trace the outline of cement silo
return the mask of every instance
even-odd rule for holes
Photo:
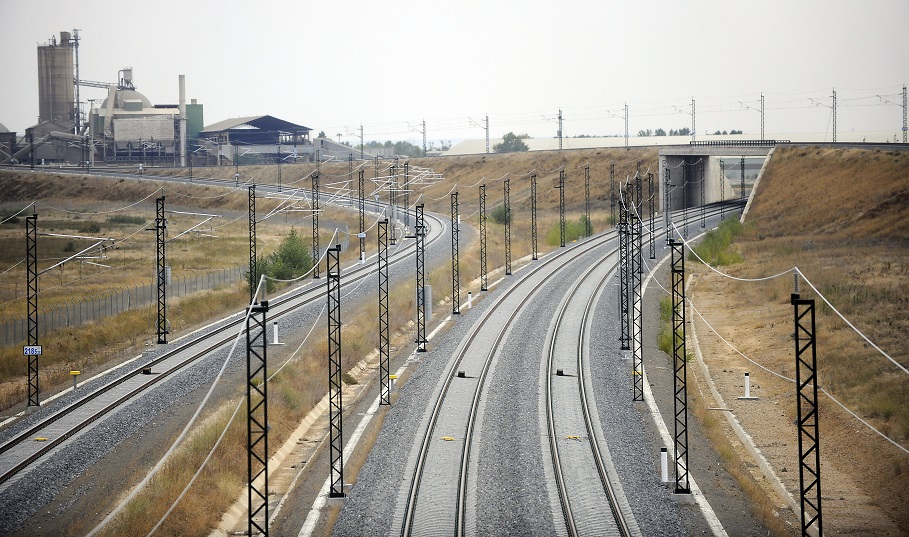
[[[75,119],[74,72],[73,43],[70,32],[61,31],[60,36],[60,43],[53,37],[50,43],[38,47],[39,109],[39,123],[50,121],[66,126],[72,126]]]

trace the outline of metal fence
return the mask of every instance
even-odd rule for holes
[[[45,308],[39,308],[38,321],[39,337],[59,328],[82,325],[109,316],[155,304],[157,297],[155,281],[144,285],[136,285],[88,297],[82,300],[56,304]],[[202,291],[233,284],[239,281],[245,281],[248,266],[177,275],[173,275],[167,285],[167,298],[175,298]],[[0,316],[0,345],[11,345],[26,341],[28,320],[27,316],[20,314],[12,317]]]

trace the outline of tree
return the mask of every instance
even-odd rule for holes
[[[530,149],[523,140],[531,138],[528,134],[516,135],[512,132],[509,133],[505,134],[502,142],[493,146],[493,151],[497,153],[520,152],[527,151]]]
[[[324,130],[320,130],[318,136],[318,138],[326,138],[327,136]]]
[[[655,136],[666,136],[666,131],[663,129],[661,128],[657,128],[655,132]]]
[[[282,242],[278,249],[266,257],[260,257],[257,264],[259,274],[265,274],[274,279],[287,280],[302,276],[312,268],[312,258],[309,246],[305,244],[302,237],[292,228],[289,234]],[[273,291],[276,283],[272,280],[267,281],[267,291]]]

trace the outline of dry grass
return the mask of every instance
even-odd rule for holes
[[[36,202],[39,232],[112,237],[118,240],[102,261],[110,269],[72,261],[39,277],[39,308],[45,308],[65,302],[77,301],[101,293],[149,283],[154,270],[155,234],[145,229],[155,224],[155,198],[165,193],[167,210],[221,214],[203,229],[215,238],[189,233],[167,245],[167,258],[175,278],[210,270],[242,266],[249,262],[247,189],[229,189],[92,177],[0,171],[5,188],[0,193],[0,212],[9,216]],[[128,312],[79,327],[58,330],[40,338],[43,350],[40,384],[43,392],[68,385],[70,368],[89,374],[140,351],[155,332],[155,314],[152,307]],[[24,216],[33,213],[29,207],[18,220],[0,225],[0,268],[6,271],[0,277],[0,317],[26,317],[25,228]],[[197,326],[201,321],[239,310],[249,298],[243,283],[233,286],[168,301],[168,316],[173,334],[172,338]],[[26,399],[26,378],[19,345],[0,347],[0,409],[6,409]],[[258,253],[273,251],[292,227],[309,236],[311,221],[300,213],[286,213],[257,224]],[[39,272],[91,243],[80,240],[38,236]],[[356,215],[346,211],[329,211],[321,220],[321,244],[327,245],[335,227],[357,229]],[[167,212],[169,237],[198,224],[200,217]],[[275,199],[257,199],[257,214],[264,215],[278,203]],[[341,260],[356,259],[356,238]]]
[[[778,152],[762,182],[749,217],[749,225],[738,244],[748,262],[736,272],[744,276],[765,274],[797,265],[816,286],[846,317],[904,366],[909,366],[909,318],[906,314],[909,297],[909,156],[903,152],[815,149],[794,149]],[[825,335],[817,341],[821,384],[879,422],[880,426],[900,440],[909,440],[909,387],[904,375],[866,344],[818,299],[818,330]],[[772,283],[768,295],[774,300],[788,302],[791,278]],[[802,296],[811,298],[815,295],[803,286]],[[869,187],[869,183],[889,185],[886,189]]]
[[[905,152],[803,148],[778,149],[759,186],[744,231],[734,246],[740,250],[744,263],[725,267],[734,277],[761,277],[798,266],[827,299],[861,330],[904,366],[909,366],[909,223],[909,156]],[[817,348],[819,384],[884,433],[906,446],[909,441],[909,386],[905,374],[868,345],[802,282],[801,297],[817,299]],[[736,283],[709,277],[699,284],[699,292],[721,292],[731,310],[708,316],[720,324],[730,324],[732,318],[748,324],[737,327],[727,325],[725,332],[736,345],[761,339],[761,347],[741,349],[774,371],[793,378],[792,323],[792,276],[762,283]],[[850,474],[875,505],[879,506],[904,530],[909,524],[900,497],[907,484],[905,456],[848,416],[834,423],[829,417],[843,414],[821,395],[822,453],[835,453],[837,464],[849,460]],[[831,513],[830,528],[836,527],[836,515]]]

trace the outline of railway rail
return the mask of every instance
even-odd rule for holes
[[[242,315],[235,315],[214,330],[199,335],[168,350],[160,356],[129,371],[118,378],[107,382],[90,393],[40,419],[0,444],[0,487],[15,478],[66,441],[92,425],[105,416],[143,394],[166,378],[185,370],[210,353],[229,344],[235,337],[244,320]],[[326,291],[324,285],[309,285],[271,300],[269,304],[269,320],[278,319],[291,312],[323,299]],[[372,275],[374,271],[371,264],[355,264],[345,275],[343,286],[349,287]],[[427,214],[426,218],[430,220],[430,234],[427,242],[431,244],[445,236],[445,224],[437,217]],[[402,245],[388,257],[390,265],[398,264],[410,258],[414,244]],[[155,375],[144,375],[142,371],[150,367],[155,371]]]
[[[452,534],[459,536],[473,533],[467,526],[468,514],[467,481],[479,406],[490,369],[512,323],[528,308],[540,288],[559,276],[559,272],[579,257],[606,247],[618,236],[613,230],[549,255],[529,270],[491,304],[458,344],[444,377],[433,397],[431,410],[423,419],[417,441],[419,445],[409,465],[409,482],[400,493],[392,527],[400,526],[400,535]],[[590,299],[581,306],[582,327],[575,334],[574,354],[577,383],[573,389],[574,409],[584,417],[582,426],[589,444],[589,465],[581,464],[587,472],[594,466],[602,484],[601,500],[592,503],[600,512],[605,505],[613,514],[613,531],[606,534],[635,535],[636,523],[629,519],[630,509],[617,495],[596,439],[594,420],[589,409],[594,405],[587,399],[588,381],[584,374],[587,331],[595,296],[617,264],[616,251],[614,247],[603,256],[603,260],[588,271],[563,305],[560,319],[577,296],[589,294]],[[556,444],[551,454],[558,480],[561,476],[560,499],[567,532],[571,535],[591,534],[586,528],[595,527],[598,534],[603,531],[602,517],[578,523],[572,511],[572,495],[560,468],[563,462]],[[550,414],[549,439],[557,444],[558,425],[555,416],[563,414],[555,406],[572,397],[572,393],[553,396],[558,389],[561,393],[570,388],[550,385],[546,388]],[[555,366],[555,337],[566,337],[558,319],[551,334],[549,367]],[[720,214],[720,207],[711,208],[711,214]],[[688,222],[696,221],[700,216],[691,214]],[[655,240],[661,240],[662,234],[654,233]],[[553,374],[547,373],[548,382],[552,382]]]

